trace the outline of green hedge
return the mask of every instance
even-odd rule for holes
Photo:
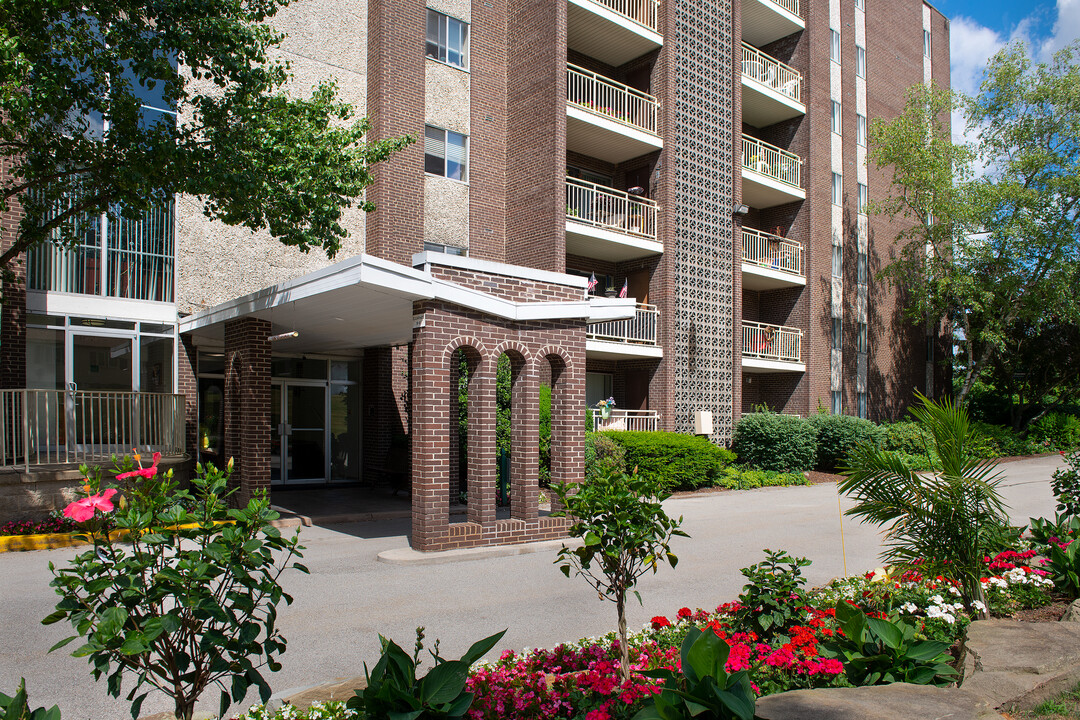
[[[816,433],[813,425],[799,417],[768,412],[744,414],[735,428],[732,444],[732,449],[743,463],[756,469],[790,472],[798,472],[813,469],[817,454]]]
[[[1036,442],[1044,446],[1039,450],[1044,452],[1048,449],[1061,450],[1068,450],[1080,445],[1080,419],[1073,415],[1061,412],[1051,412],[1036,420],[1030,428],[1029,437]]]
[[[818,470],[832,471],[842,466],[851,450],[861,443],[880,446],[885,438],[885,430],[868,420],[846,415],[815,414],[806,421],[815,429],[817,448],[815,466]]]
[[[730,451],[715,445],[703,437],[670,432],[603,431],[597,435],[609,437],[623,447],[625,454],[625,464],[628,471],[636,466],[641,473],[658,479],[667,490],[689,490],[713,485],[718,474],[725,465],[734,461],[735,455]]]
[[[620,472],[626,471],[625,452],[620,444],[608,436],[593,432],[585,432],[585,477],[586,481],[593,479],[604,466],[608,465]]]
[[[782,473],[773,471],[746,469],[728,466],[722,469],[716,480],[716,486],[734,490],[749,489],[764,487],[810,485],[809,480],[801,473]]]

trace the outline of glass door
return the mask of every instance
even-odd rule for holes
[[[69,333],[69,356],[72,360],[68,367],[67,418],[73,429],[68,435],[69,442],[74,442],[80,452],[100,452],[104,455],[130,453],[132,441],[137,441],[135,423],[134,391],[135,351],[133,334],[87,334]]]
[[[272,386],[271,409],[271,421],[273,433],[271,455],[271,482],[284,485],[295,484],[326,483],[328,460],[326,444],[327,428],[327,386],[326,382],[308,383],[292,381],[283,381]]]

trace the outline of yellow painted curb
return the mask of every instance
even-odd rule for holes
[[[93,544],[89,541],[81,538],[79,533],[59,533],[55,534],[20,535],[14,536],[0,536],[0,553],[7,552],[41,550],[80,546]],[[126,530],[120,530],[110,533],[110,538],[115,541],[124,539],[131,533]],[[198,527],[198,523],[191,523],[180,526],[180,529],[189,529]],[[236,521],[218,521],[214,524],[232,524]]]

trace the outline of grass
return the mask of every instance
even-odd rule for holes
[[[1054,698],[1045,701],[1028,711],[1012,713],[1010,717],[1016,720],[1080,720],[1080,683],[1073,689]]]

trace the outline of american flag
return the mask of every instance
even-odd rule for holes
[[[626,298],[628,291],[628,280],[624,280],[624,284],[621,289],[618,296],[620,298]]]
[[[590,292],[594,290],[598,283],[594,271],[590,276],[587,287],[587,291]]]

